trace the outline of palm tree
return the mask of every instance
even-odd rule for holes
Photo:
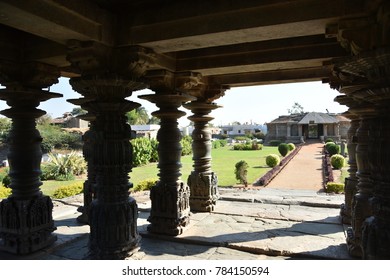
[[[130,125],[139,125],[148,124],[149,120],[149,116],[148,113],[144,107],[139,107],[131,111],[126,114]]]

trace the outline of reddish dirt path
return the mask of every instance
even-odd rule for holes
[[[286,189],[319,190],[323,189],[322,160],[322,153],[323,143],[316,142],[314,143],[306,143],[290,162],[286,165],[278,175],[266,186],[267,188]]]

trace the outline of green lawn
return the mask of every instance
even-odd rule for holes
[[[86,181],[83,179],[77,179],[79,180],[63,181],[56,181],[54,180],[42,181],[42,186],[40,187],[43,194],[50,196],[52,196],[55,190],[60,187],[65,186],[71,185],[77,182],[82,181]]]
[[[271,169],[265,165],[265,157],[269,154],[273,153],[278,154],[277,147],[263,147],[263,150],[253,151],[235,151],[230,148],[232,147],[224,147],[222,148],[212,150],[212,170],[217,173],[219,186],[231,186],[237,184],[234,172],[236,163],[241,160],[245,160],[249,164],[248,175],[248,182],[253,183],[257,179]],[[158,172],[157,163],[152,163],[144,166],[133,168],[133,170],[130,174],[130,182],[136,185],[141,181],[147,179],[158,179]],[[44,194],[51,196],[58,187],[70,185],[80,180],[74,180],[72,181],[43,181],[41,189]],[[193,168],[192,155],[182,157],[182,164],[183,166],[181,170],[182,176],[182,180],[186,181]]]
[[[219,186],[231,186],[237,184],[234,172],[236,163],[241,160],[245,160],[249,164],[248,175],[248,182],[251,183],[255,181],[269,170],[271,169],[265,165],[265,157],[269,154],[274,153],[278,154],[277,147],[263,147],[263,150],[253,151],[237,151],[231,150],[231,147],[225,147],[212,150],[212,170],[218,175]],[[147,179],[158,179],[158,171],[157,164],[153,163],[140,167],[133,168],[133,170],[130,174],[130,180],[135,186],[140,181]],[[181,170],[182,176],[182,180],[186,181],[193,168],[192,155],[182,157],[182,164],[183,166]]]

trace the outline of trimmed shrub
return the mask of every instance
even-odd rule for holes
[[[261,150],[263,146],[263,145],[258,143],[254,141],[255,142],[250,143],[246,143],[236,144],[233,146],[233,150],[247,150],[245,151],[252,150]]]
[[[252,150],[262,150],[263,147],[264,146],[256,141],[253,141],[252,144]]]
[[[337,169],[341,169],[345,164],[345,159],[342,155],[338,154],[331,155],[330,162],[333,168]]]
[[[147,138],[142,137],[140,138],[132,139],[131,142],[132,147],[133,151],[133,156],[132,161],[133,167],[144,165],[150,162],[151,157],[152,153],[152,146],[151,141]]]
[[[280,157],[278,155],[274,154],[271,154],[266,157],[266,162],[267,166],[271,167],[272,168],[276,166],[280,163]]]
[[[211,142],[212,146],[213,149],[217,149],[221,147],[221,144],[219,140],[215,140],[217,141],[213,141]]]
[[[0,186],[0,198],[7,198],[11,193],[11,189],[9,188],[5,188],[7,187]]]
[[[185,136],[181,139],[182,151],[182,156],[188,155],[192,154],[192,137],[190,136]]]
[[[9,175],[10,174],[6,174],[2,180],[2,184],[5,188],[9,188],[9,186],[11,183],[11,179]]]
[[[151,190],[151,188],[157,184],[158,180],[159,179],[147,179],[139,182],[136,186],[131,189],[133,192],[142,191]]]
[[[158,141],[155,139],[150,139],[151,148],[150,162],[158,162],[159,159],[158,154]]]
[[[11,180],[8,173],[9,172],[9,168],[7,167],[5,167],[0,169],[0,181],[5,188],[8,188],[11,182]]]
[[[326,185],[326,192],[329,193],[343,193],[344,191],[344,185],[343,183],[329,182]]]
[[[279,153],[284,157],[287,155],[290,150],[288,145],[285,143],[281,143],[280,145],[279,143],[278,149]]]
[[[235,164],[235,173],[236,179],[240,181],[241,184],[242,182],[245,186],[246,187],[248,183],[247,180],[247,170],[249,166],[248,165],[246,161],[242,160]]]
[[[336,144],[332,142],[328,142],[326,145],[326,149],[327,151],[330,155],[331,156],[337,154],[339,154],[341,149],[339,145],[336,145]]]
[[[289,148],[289,151],[292,151],[296,148],[294,144],[293,143],[289,143],[287,144]]]
[[[60,187],[55,190],[53,194],[53,198],[60,199],[67,197],[72,196],[79,194],[83,192],[83,183],[85,183],[81,181],[77,183],[76,183],[66,186]]]
[[[325,143],[332,142],[334,143],[334,140],[331,138],[327,138],[325,141]]]

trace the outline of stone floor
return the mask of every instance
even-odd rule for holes
[[[265,188],[260,190],[247,190],[227,189],[221,190],[221,198],[218,202],[215,213],[192,213],[191,222],[182,235],[175,237],[151,234],[146,231],[147,221],[150,209],[150,201],[146,192],[135,195],[139,208],[138,228],[142,237],[139,251],[128,259],[147,260],[184,260],[188,259],[201,260],[215,260],[294,259],[350,259],[345,244],[345,233],[343,225],[339,221],[339,206],[343,199],[343,195],[328,195],[312,191],[282,190]],[[76,218],[79,214],[76,209],[82,204],[81,195],[55,202],[54,213],[57,229],[56,234],[58,239],[55,244],[51,247],[28,256],[19,257],[4,253],[0,253],[0,259],[73,260],[80,260],[86,258],[88,254],[88,240],[89,226],[78,224]]]

